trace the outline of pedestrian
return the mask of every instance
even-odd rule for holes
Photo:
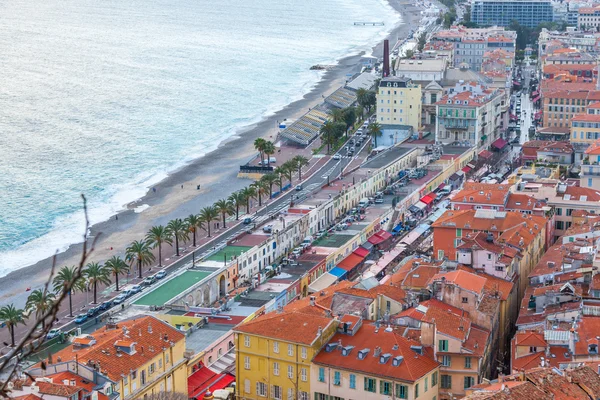
[[[156,193],[156,189],[157,188],[153,187],[153,192]]]
[[[197,185],[197,190],[200,190],[201,185]]]
[[[182,190],[183,188],[183,183],[181,186]]]

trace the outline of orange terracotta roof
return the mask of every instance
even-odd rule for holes
[[[536,224],[540,227],[544,225],[546,221],[544,217],[528,215],[523,214],[519,212],[513,212],[509,211],[504,214],[497,214],[499,217],[491,218],[475,218],[477,210],[448,210],[432,225],[433,229],[442,228],[458,229],[457,228],[479,231],[502,232],[521,226],[528,229]]]
[[[502,301],[506,301],[515,286],[514,283],[498,277],[480,272],[477,272],[472,268],[459,264],[458,269],[464,270],[471,273],[474,273],[486,280],[484,289],[486,292],[494,295],[498,293]]]
[[[398,287],[390,285],[378,285],[369,290],[369,292],[374,293],[379,295],[383,295],[395,301],[403,303],[406,301],[406,292],[402,289]]]
[[[18,400],[39,400],[42,398],[32,394],[27,394],[29,395],[18,396],[11,399]]]
[[[489,331],[476,325],[472,325],[467,338],[463,344],[463,348],[467,349],[474,355],[478,357],[482,357],[485,353],[490,335]]]
[[[583,201],[580,197],[585,196],[588,198],[585,201],[600,202],[600,189],[588,188],[585,187],[567,186],[566,190],[564,194],[570,196],[570,200],[577,201]]]
[[[414,382],[438,368],[440,364],[433,359],[433,355],[430,349],[424,348],[424,354],[420,355],[410,348],[416,343],[403,337],[394,330],[389,332],[382,328],[378,329],[373,325],[364,324],[355,334],[351,336],[338,333],[331,339],[330,343],[337,343],[341,341],[342,346],[354,346],[348,355],[343,356],[340,347],[328,352],[323,348],[313,360],[313,364],[328,366],[338,369],[354,371],[373,376],[383,377],[404,382]],[[361,349],[371,349],[364,359],[358,359],[357,354]],[[392,363],[395,357],[403,357],[399,365],[395,367]],[[380,356],[374,357],[375,346],[381,348]],[[385,354],[390,356],[385,363],[381,363],[380,357]]]
[[[122,379],[121,375],[136,369],[155,357],[164,347],[171,348],[171,342],[176,343],[185,339],[185,335],[177,329],[152,316],[146,316],[118,323],[117,329],[102,328],[90,334],[96,339],[96,344],[81,348],[72,345],[54,354],[55,359],[60,357],[64,362],[77,359],[81,364],[91,361],[101,364],[101,371],[111,379],[118,382]],[[115,340],[130,340],[134,337],[139,346],[139,350],[132,354],[121,352],[118,356],[114,347]],[[126,338],[123,328],[127,329],[128,333]]]
[[[431,265],[419,265],[407,273],[404,278],[400,283],[401,286],[407,289],[422,289],[426,288],[429,281],[434,276],[439,272],[440,268],[439,266]],[[392,279],[393,283],[394,281],[393,277]]]
[[[508,189],[502,190],[497,189],[491,190],[465,190],[463,189],[456,194],[452,200],[452,204],[468,203],[479,204],[486,204],[504,206],[508,193]]]
[[[600,114],[596,114],[580,113],[581,114],[576,114],[572,116],[572,121],[583,122],[600,122]]]
[[[539,200],[533,197],[526,194],[516,193],[509,193],[507,202],[505,206],[506,210],[526,210],[531,211],[536,208],[540,208],[545,205],[545,201]]]
[[[76,386],[68,386],[68,385],[52,383],[40,381],[36,381],[34,384],[39,388],[39,393],[45,395],[57,396],[64,397],[70,397],[84,389]]]
[[[441,333],[455,338],[461,341],[465,341],[465,340],[471,327],[471,323],[470,319],[455,314],[450,310],[445,310],[435,307],[428,307],[428,308],[423,321],[428,323],[435,324],[436,330]]]
[[[600,155],[600,139],[594,142],[586,149],[585,154],[594,155]]]
[[[544,338],[543,334],[535,331],[518,331],[515,335],[514,339],[517,346],[521,346],[546,347],[548,344]]]
[[[440,281],[445,278],[445,284],[453,284],[466,290],[473,292],[477,294],[481,294],[485,286],[486,279],[482,277],[472,273],[462,270],[456,270],[449,272],[436,274],[432,279],[432,281]]]
[[[81,388],[87,392],[92,393],[96,385],[92,382],[70,371],[66,371],[46,376],[51,379],[52,379],[53,383],[59,384],[66,380],[70,382],[75,381],[75,386]],[[109,397],[102,393],[98,391],[98,400],[108,400]]]

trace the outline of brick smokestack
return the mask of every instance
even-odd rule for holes
[[[383,58],[383,77],[388,77],[390,74],[390,70],[389,49],[389,40],[385,39],[384,41]]]

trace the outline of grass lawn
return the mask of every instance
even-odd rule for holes
[[[239,256],[243,252],[247,251],[252,247],[242,246],[227,246],[223,249],[218,251],[218,252],[207,258],[207,260],[222,262],[224,261],[224,256],[226,255],[228,261],[232,256]]]
[[[191,271],[187,271],[164,284],[149,292],[134,303],[138,305],[163,305],[163,304],[200,281],[210,274],[209,272]]]

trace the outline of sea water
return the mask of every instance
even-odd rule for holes
[[[214,149],[219,142],[235,134],[237,129],[257,121],[305,94],[319,80],[319,72],[308,70],[314,64],[330,64],[348,54],[368,49],[399,21],[399,17],[384,0],[101,0],[22,0],[2,3],[0,10],[0,276],[40,260],[82,239],[83,230],[80,193],[87,195],[92,223],[102,222],[123,208],[125,204],[142,196],[148,188],[185,163]],[[384,27],[356,27],[354,21],[383,21]]]

